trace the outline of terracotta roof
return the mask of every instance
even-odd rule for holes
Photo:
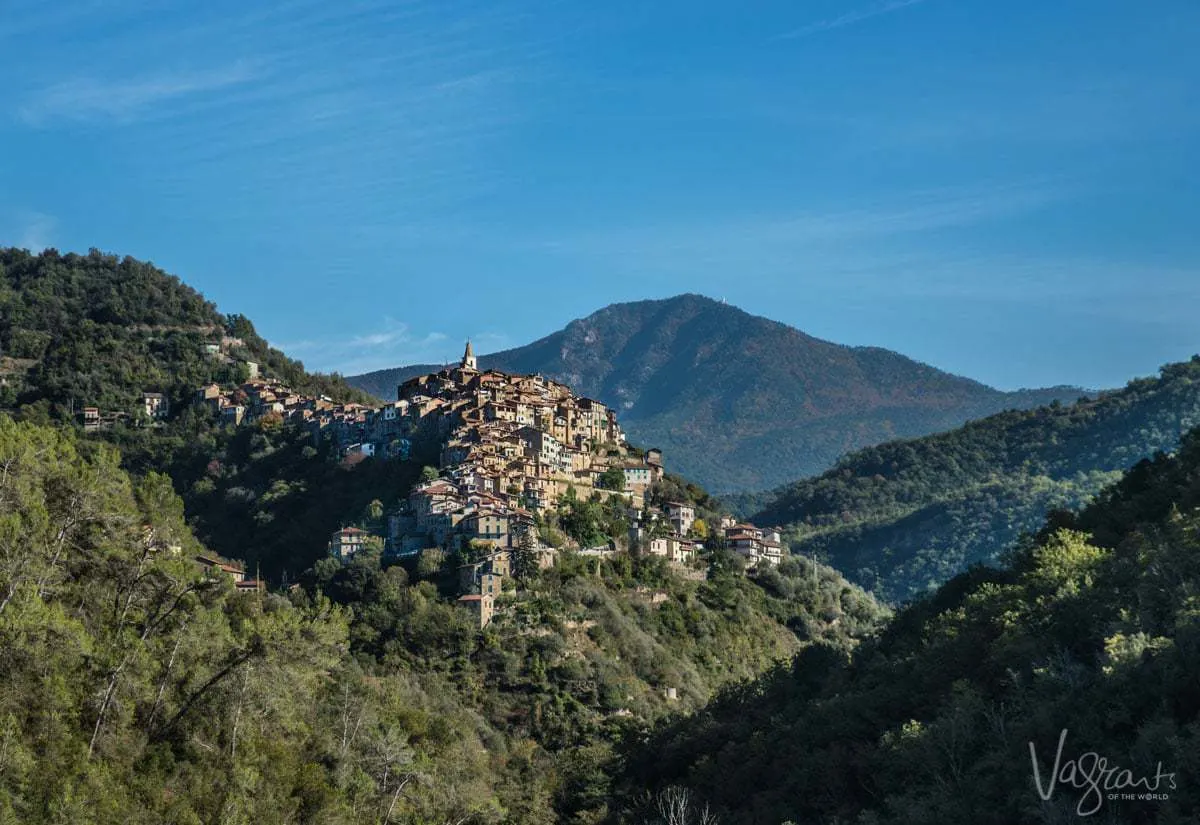
[[[195,556],[196,560],[203,564],[214,567],[218,567],[225,572],[234,573],[244,573],[245,568],[210,557],[202,556]]]

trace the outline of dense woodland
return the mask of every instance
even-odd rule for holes
[[[851,655],[816,644],[766,677],[727,690],[701,713],[665,724],[633,750],[623,784],[630,792],[682,783],[713,805],[723,823],[831,822],[848,823],[963,823],[1073,822],[1098,801],[1081,780],[1078,788],[1062,782],[1048,802],[1035,793],[1029,743],[1036,744],[1045,782],[1062,729],[1070,730],[1062,763],[1092,751],[1139,777],[1173,772],[1176,786],[1161,784],[1168,801],[1105,801],[1088,821],[1111,823],[1191,823],[1200,818],[1200,798],[1194,778],[1200,771],[1200,623],[1195,583],[1200,580],[1200,432],[1189,436],[1176,456],[1143,461],[1078,515],[1057,513],[1036,536],[1015,546],[1002,569],[975,568],[899,612],[880,634]]]
[[[275,376],[299,391],[345,399],[367,400],[368,395],[350,387],[338,376],[315,375],[265,342],[244,315],[223,315],[199,293],[148,263],[93,251],[86,255],[63,254],[50,249],[36,256],[24,250],[0,247],[0,409],[21,408],[25,416],[68,421],[86,405],[109,411],[132,412],[144,391],[165,393],[176,406],[190,400],[196,387],[208,382],[238,380],[238,366],[225,364],[207,354],[202,345],[228,336],[243,341],[231,354],[258,363],[264,374]]]
[[[1175,447],[1181,435],[1200,423],[1200,356],[1189,361],[1165,366],[1158,377],[1135,380],[1122,389],[1069,405],[1056,404],[1032,410],[1001,413],[942,434],[884,444],[855,452],[822,475],[794,483],[762,498],[743,497],[735,503],[758,523],[783,525],[794,552],[817,556],[888,600],[901,600],[936,586],[975,562],[992,561],[1024,532],[1035,530],[1049,510],[1078,508],[1137,461]]]
[[[708,581],[681,581],[659,560],[628,557],[601,562],[567,554],[555,570],[529,574],[504,599],[510,607],[482,633],[448,596],[453,562],[383,567],[377,553],[365,552],[347,565],[322,560],[286,593],[238,593],[224,578],[206,579],[189,558],[201,548],[183,521],[184,508],[166,477],[152,471],[133,481],[109,445],[0,415],[0,671],[0,822],[108,822],[600,822],[619,808],[611,787],[620,742],[639,739],[652,721],[702,706],[722,684],[749,679],[814,643],[849,651],[883,616],[871,598],[830,571],[791,563],[757,583],[744,578],[734,558],[717,554]]]
[[[373,500],[393,505],[410,489],[421,469],[420,462],[387,462],[370,460],[357,463],[335,461],[328,440],[315,444],[307,434],[268,418],[252,426],[222,429],[200,411],[191,410],[162,428],[119,428],[103,436],[121,448],[125,466],[137,475],[154,470],[168,473],[186,504],[191,526],[205,545],[228,557],[241,559],[276,582],[295,577],[325,553],[331,532],[360,518]]]

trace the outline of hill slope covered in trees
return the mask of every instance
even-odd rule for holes
[[[339,377],[308,373],[301,364],[268,345],[243,315],[224,315],[192,288],[150,264],[93,251],[85,255],[0,249],[0,407],[27,421],[70,423],[85,404],[128,414],[137,409],[143,391],[166,393],[173,407],[172,418],[161,427],[142,427],[134,415],[95,435],[120,447],[124,464],[139,476],[152,471],[167,473],[186,502],[188,519],[208,547],[260,567],[267,576],[300,572],[321,554],[329,533],[375,498],[393,496],[410,485],[418,469],[404,465],[364,466],[351,471],[329,460],[327,448],[271,421],[252,428],[222,429],[212,416],[189,406],[196,387],[206,383],[245,380],[245,361],[255,361],[263,375],[277,378],[298,391],[343,400],[370,400]],[[223,348],[217,358],[205,348],[211,343]]]
[[[858,582],[893,600],[902,599],[941,583],[974,562],[992,560],[1024,531],[1035,530],[1051,509],[1079,507],[1136,461],[1173,448],[1182,434],[1200,423],[1200,356],[1189,361],[1165,366],[1158,377],[1131,381],[1125,388],[1071,405],[1054,405],[1027,411],[1011,411],[970,423],[956,430],[919,439],[882,444],[851,454],[821,476],[796,482],[763,499],[740,501],[757,523],[782,525],[794,551],[820,557]]]
[[[87,256],[5,252],[0,300],[8,415],[0,416],[0,625],[0,820],[20,822],[597,822],[607,816],[616,744],[663,717],[702,706],[724,683],[753,677],[817,641],[849,650],[885,613],[870,597],[830,569],[792,561],[752,581],[732,554],[716,550],[707,580],[683,578],[658,559],[583,560],[567,550],[555,569],[531,575],[503,595],[504,609],[482,633],[468,612],[455,606],[457,558],[388,565],[371,549],[344,566],[324,557],[329,532],[344,523],[373,519],[406,494],[422,462],[337,462],[324,445],[270,417],[240,428],[219,427],[210,412],[186,404],[196,383],[242,378],[231,370],[248,359],[297,388],[351,399],[357,393],[335,377],[314,376],[264,344],[244,317],[222,316],[196,293],[149,265],[94,253]],[[82,435],[70,414],[85,403],[118,410],[135,406],[144,390],[168,392],[176,408],[170,420],[151,427],[134,419]],[[207,548],[244,561],[273,580],[299,582],[285,594],[236,592],[225,581],[207,579],[190,559]],[[573,501],[547,529],[582,537],[626,535],[626,522],[593,502]],[[672,477],[663,495],[712,504],[705,493]],[[215,340],[230,359],[213,358],[204,345]]]
[[[303,366],[267,344],[243,315],[223,315],[196,291],[151,264],[94,251],[86,255],[60,254],[52,249],[35,256],[22,249],[0,248],[0,409],[26,407],[26,415],[39,414],[65,420],[85,406],[128,413],[135,409],[143,391],[165,393],[175,405],[191,399],[195,387],[214,381],[237,380],[240,361],[255,361],[264,375],[276,377],[300,391],[347,399],[367,397],[337,377],[308,373]],[[205,345],[225,338],[233,364],[206,353]]]
[[[345,566],[330,559],[315,566],[288,594],[237,592],[225,577],[207,578],[190,559],[203,549],[184,524],[182,505],[165,477],[152,472],[131,480],[110,445],[65,431],[0,416],[0,786],[0,821],[18,823],[129,822],[335,823],[456,822],[492,823],[599,822],[608,815],[617,744],[667,715],[700,707],[724,684],[753,677],[812,643],[850,650],[883,614],[868,596],[827,568],[811,569],[792,562],[761,585],[743,577],[729,558],[717,561],[707,582],[682,580],[659,559],[586,560],[568,552],[556,569],[533,574],[503,598],[508,606],[484,631],[439,588],[442,572],[381,565],[378,553],[364,551]]]
[[[1176,455],[1141,462],[1078,516],[1057,515],[1037,537],[1017,546],[1003,569],[974,569],[898,613],[882,632],[850,656],[815,645],[769,676],[728,690],[700,714],[668,724],[632,748],[624,779],[629,823],[641,821],[636,803],[645,789],[680,784],[714,807],[723,825],[793,822],[1006,824],[1080,821],[1080,813],[1108,823],[1190,823],[1200,818],[1200,794],[1193,779],[1200,767],[1200,624],[1195,589],[1200,576],[1200,434],[1191,434]],[[1164,794],[1155,800],[1112,799],[1116,792]],[[1066,731],[1056,786],[1050,779],[1062,731]],[[1038,760],[1044,800],[1035,785],[1030,746]],[[1095,774],[1095,759],[1103,759],[1113,773]]]
[[[870,444],[939,431],[1005,409],[1031,407],[1057,399],[1074,400],[1082,391],[1073,387],[1005,393],[879,348],[842,346],[808,336],[798,330],[698,295],[682,295],[675,298],[613,305],[571,323],[562,330],[526,346],[480,357],[480,365],[512,372],[545,374],[615,408],[632,441],[664,449],[676,470],[714,491],[760,490],[824,470],[845,453]],[[348,377],[350,383],[383,398],[393,398],[398,382],[434,368],[413,366]]]

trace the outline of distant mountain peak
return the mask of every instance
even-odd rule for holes
[[[796,328],[702,294],[686,293],[675,296],[610,304],[528,345],[479,357],[480,365],[509,371],[545,374],[620,410],[633,442],[659,444],[672,453],[673,466],[717,491],[761,489],[824,470],[846,452],[886,440],[927,434],[1011,407],[1033,407],[1056,398],[1073,399],[1080,391],[1008,394],[878,347],[851,347],[816,338]],[[400,380],[430,369],[427,364],[349,377],[351,383],[382,397],[392,397]]]

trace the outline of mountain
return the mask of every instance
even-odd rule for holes
[[[816,645],[764,678],[730,688],[701,712],[662,724],[633,748],[618,788],[624,798],[622,822],[643,822],[647,790],[667,792],[694,810],[707,805],[722,825],[794,822],[868,825],[1062,823],[1082,821],[1174,824],[1200,821],[1200,790],[1191,779],[1200,763],[1200,621],[1197,617],[1196,583],[1200,578],[1200,433],[1190,435],[1175,455],[1141,462],[1078,516],[1058,515],[1036,537],[1017,545],[1004,569],[974,569],[896,614],[884,629],[850,655]]]
[[[1164,366],[1158,377],[1133,380],[1124,388],[1073,404],[1002,413],[942,434],[870,447],[847,456],[824,474],[786,486],[769,496],[752,517],[756,523],[782,525],[794,552],[817,555],[887,599],[902,600],[940,583],[976,562],[993,560],[1024,531],[1036,529],[1049,510],[1081,506],[1115,477],[1142,459],[1173,449],[1182,434],[1200,424],[1200,355],[1190,361]]]
[[[949,429],[969,420],[1010,408],[1027,408],[1059,399],[1076,399],[1083,391],[1072,388],[1002,392],[879,348],[842,346],[814,338],[788,326],[695,294],[675,298],[611,305],[530,345],[480,357],[480,366],[513,372],[545,374],[615,408],[633,442],[664,449],[674,468],[715,492],[760,490],[823,471],[848,451],[867,445]],[[375,372],[346,378],[349,383],[382,398],[393,398],[399,381],[435,368],[424,365]]]

